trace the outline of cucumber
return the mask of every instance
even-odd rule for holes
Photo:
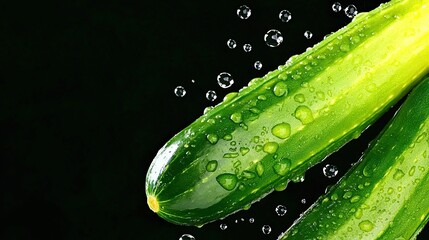
[[[428,72],[429,46],[429,8],[422,8],[429,0],[395,0],[367,13],[361,13],[349,24],[304,53],[290,58],[284,65],[262,77],[251,80],[248,86],[236,93],[229,93],[223,101],[177,134],[160,149],[150,166],[146,178],[146,194],[149,207],[161,217],[175,224],[201,226],[207,223],[227,216],[239,210],[249,208],[251,204],[274,190],[284,190],[289,180],[300,181],[307,169],[319,162],[357,136],[410,90]]]
[[[280,239],[390,239],[414,239],[429,220],[429,175],[428,171],[429,165],[429,78],[427,78],[417,86],[409,96],[393,118],[378,137],[374,140],[358,164],[353,167],[326,195],[321,197]]]

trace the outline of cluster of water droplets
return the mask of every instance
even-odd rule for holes
[[[354,18],[358,13],[356,6],[352,4],[349,4],[344,10],[345,15],[350,18]],[[332,10],[335,12],[340,12],[342,10],[342,6],[341,3],[337,2],[334,2],[332,6]]]

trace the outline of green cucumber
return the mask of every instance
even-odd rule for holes
[[[326,195],[321,197],[280,239],[338,239],[414,239],[429,220],[429,122],[429,78],[420,83],[409,96],[393,118],[378,137],[374,140],[362,158]]]
[[[282,66],[261,78],[253,79],[241,92],[228,94],[223,101],[177,134],[161,148],[149,168],[146,179],[146,194],[149,207],[161,217],[176,224],[201,226],[248,207],[272,191],[284,189],[290,180],[299,181],[307,169],[319,162],[346,143],[356,137],[412,88],[429,71],[429,9],[421,7],[429,0],[395,0],[367,13],[361,13],[349,24],[302,54],[291,58]]]

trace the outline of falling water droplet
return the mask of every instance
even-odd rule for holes
[[[227,42],[227,44],[228,48],[232,49],[236,48],[237,45],[235,40],[231,39],[230,38]]]
[[[307,31],[304,32],[304,34],[305,38],[310,39],[311,39],[313,35],[312,32],[307,30]]]
[[[256,61],[254,64],[254,68],[257,70],[261,70],[262,68],[262,63],[260,61]]]
[[[283,37],[280,31],[274,29],[270,29],[264,36],[264,40],[267,45],[271,47],[276,47],[280,45],[283,41]]]
[[[326,177],[331,178],[335,177],[338,173],[338,169],[335,165],[327,164],[323,167],[323,173]]]
[[[280,11],[279,15],[279,19],[283,22],[288,22],[290,21],[292,17],[290,12],[287,10],[284,10]]]
[[[356,16],[358,12],[356,6],[352,5],[347,6],[344,10],[344,11],[347,17],[352,18]]]
[[[177,86],[174,91],[175,95],[179,97],[182,97],[186,95],[186,91],[184,87],[182,86]]]
[[[212,90],[209,90],[208,92],[207,90],[206,97],[209,101],[215,101],[217,99],[217,95],[215,91]]]
[[[270,234],[271,230],[271,227],[268,225],[264,225],[262,228],[262,232],[265,234]]]
[[[335,2],[334,4],[333,2],[332,9],[334,12],[340,12],[342,8],[341,4],[339,2]]]
[[[306,204],[306,199],[304,197],[302,200],[301,198],[301,203],[304,204]]]
[[[243,50],[246,52],[250,52],[252,49],[252,48],[251,44],[244,44],[243,46]]]
[[[248,19],[251,15],[251,10],[247,5],[244,5],[240,6],[237,10],[237,14],[239,18],[244,19]]]
[[[181,240],[195,240],[195,237],[189,234],[184,234],[178,239]]]
[[[226,230],[228,226],[226,225],[228,224],[223,223],[221,224],[220,225],[220,229],[222,230]]]
[[[287,208],[283,205],[278,205],[275,210],[275,212],[276,212],[278,216],[284,216],[287,212]]]
[[[254,221],[254,218],[249,218],[249,223],[254,223],[255,219]]]
[[[221,72],[217,77],[217,81],[220,87],[224,88],[228,88],[233,85],[234,81],[234,80],[230,74],[226,72]]]

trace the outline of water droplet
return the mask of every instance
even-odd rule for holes
[[[254,68],[257,70],[261,70],[262,68],[262,63],[260,61],[256,61],[254,64]]]
[[[182,86],[177,86],[174,91],[175,95],[179,97],[184,97],[186,95],[186,91],[184,87]]]
[[[249,223],[254,223],[255,219],[254,221],[254,218],[249,218]]]
[[[296,118],[304,125],[305,125],[312,122],[314,120],[313,115],[311,109],[304,105],[301,105],[297,107],[295,111],[295,118]]]
[[[362,172],[365,177],[371,177],[372,173],[371,168],[369,165],[366,165],[363,170]]]
[[[305,180],[305,176],[303,175],[297,175],[299,176],[294,176],[296,177],[292,178],[292,182],[297,183],[306,181]]]
[[[341,4],[339,2],[335,2],[334,4],[333,2],[332,9],[334,12],[340,12],[342,8]]]
[[[217,99],[217,95],[215,91],[212,90],[209,90],[208,92],[207,90],[206,97],[209,101],[215,101]]]
[[[274,142],[269,142],[265,143],[263,147],[263,151],[267,153],[272,154],[276,152],[279,146],[278,143]]]
[[[259,100],[263,101],[267,99],[266,96],[262,95],[260,95],[256,98]]]
[[[216,177],[217,182],[226,190],[231,191],[236,187],[238,180],[236,176],[236,175],[228,173],[223,173],[225,174],[221,174]]]
[[[193,78],[191,81],[191,83],[195,83],[196,82]]]
[[[223,137],[223,139],[227,141],[228,141],[232,140],[232,135],[228,134]]]
[[[252,179],[256,177],[256,174],[253,172],[248,170],[244,170],[242,173],[242,176],[247,179]]]
[[[413,166],[412,166],[409,171],[409,176],[413,176],[415,172],[415,168],[417,167]]]
[[[358,13],[356,6],[352,5],[348,5],[344,10],[345,13],[347,17],[351,18],[355,17]]]
[[[212,144],[216,144],[218,140],[218,136],[215,134],[207,134],[206,138],[207,138],[208,141]]]
[[[239,154],[237,153],[225,153],[223,156],[223,158],[235,158],[239,156]]]
[[[393,175],[393,179],[398,180],[399,180],[405,175],[403,171],[399,169],[396,169],[395,173]]]
[[[280,31],[273,29],[271,29],[265,34],[264,39],[265,43],[269,46],[272,47],[276,47],[280,45],[283,41],[283,37]]]
[[[244,43],[243,48],[245,52],[249,52],[253,49],[252,48],[251,44],[245,44]]]
[[[326,177],[331,178],[335,177],[338,173],[338,169],[335,165],[327,164],[323,167],[323,173]]]
[[[311,39],[313,35],[312,32],[311,32],[307,30],[307,31],[304,32],[304,34],[305,38],[310,39]]]
[[[348,192],[344,193],[343,197],[344,199],[348,199],[352,197],[353,193],[351,192]]]
[[[222,230],[226,230],[228,226],[226,225],[228,224],[223,223],[221,224],[220,225],[220,229]]]
[[[304,197],[302,200],[301,198],[301,203],[304,204],[306,204],[306,199]]]
[[[287,212],[287,208],[283,205],[279,205],[275,208],[275,212],[276,212],[278,216],[284,216]]]
[[[238,123],[242,122],[242,117],[241,113],[236,112],[236,113],[231,114],[230,118],[234,123]]]
[[[271,230],[271,227],[268,225],[264,225],[262,228],[262,232],[265,234],[270,234]]]
[[[284,122],[276,125],[271,129],[271,133],[275,136],[281,139],[285,139],[289,137],[291,133],[291,127],[289,123],[284,123]]]
[[[360,196],[356,195],[357,196],[353,196],[350,200],[351,203],[354,203],[359,201],[360,200]]]
[[[214,172],[217,168],[218,162],[216,160],[212,160],[208,162],[206,166],[206,170],[210,172]]]
[[[374,224],[370,221],[369,220],[365,220],[363,221],[358,224],[360,229],[365,232],[369,232],[374,228]]]
[[[258,162],[256,165],[256,171],[258,176],[261,177],[264,172],[264,168],[261,162]]]
[[[305,96],[302,94],[296,94],[294,97],[294,99],[296,102],[301,103],[305,102]]]
[[[251,10],[247,5],[244,5],[240,6],[237,10],[237,14],[239,18],[244,19],[248,19],[251,15]]]
[[[229,102],[233,100],[238,94],[237,92],[231,92],[227,94],[226,94],[224,98],[223,97],[223,102]]]
[[[286,174],[290,169],[291,163],[290,159],[287,158],[283,158],[281,159],[273,165],[273,169],[275,173],[281,176],[285,176]]]
[[[279,15],[279,19],[283,22],[288,22],[290,21],[292,17],[290,12],[287,10],[284,10],[280,11]]]
[[[240,150],[240,152],[243,156],[247,154],[250,150],[249,148],[245,147],[241,147]]]
[[[237,44],[235,40],[231,39],[230,38],[227,42],[227,44],[228,48],[232,49],[236,48]]]
[[[279,97],[280,97],[286,94],[286,96],[288,91],[287,84],[283,81],[278,82],[274,87],[273,90],[274,95],[278,96]]]
[[[358,219],[360,219],[363,215],[363,213],[361,209],[360,208],[358,209],[357,210],[354,214],[354,216]]]
[[[195,237],[189,234],[184,234],[178,239],[181,240],[195,240]]]
[[[226,72],[221,72],[217,77],[217,81],[220,87],[224,88],[228,88],[233,85],[234,81],[231,75],[232,74],[230,74]]]

